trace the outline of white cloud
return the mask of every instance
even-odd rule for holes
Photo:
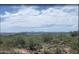
[[[5,15],[0,15],[0,17],[5,18],[5,17],[9,17],[10,15],[10,13],[5,11]]]
[[[38,27],[36,28],[40,27],[40,28],[44,26],[54,24],[54,26],[58,27],[62,27],[62,25],[65,30],[65,26],[70,25],[72,25],[70,31],[71,29],[74,30],[72,29],[74,25],[75,26],[76,26],[77,29],[78,27],[77,28],[78,22],[78,15],[73,15],[69,13],[64,12],[63,10],[66,9],[73,9],[71,8],[75,9],[73,8],[78,9],[73,6],[70,8],[68,7],[70,6],[66,6],[62,9],[56,9],[51,7],[46,10],[44,10],[40,11],[35,9],[36,7],[37,6],[33,7],[35,6],[30,6],[28,7],[25,6],[21,7],[17,13],[12,13],[6,12],[5,15],[0,16],[1,17],[5,18],[5,21],[1,22],[1,28],[3,32],[3,30],[6,31],[9,29],[10,30],[12,28],[16,28],[16,27],[20,28],[18,27],[25,28],[32,28],[36,27],[34,28]],[[47,30],[50,29],[49,26]],[[52,28],[51,30],[53,31]],[[40,29],[39,30],[40,32]]]
[[[78,5],[68,5],[64,7],[63,6],[62,10],[69,13],[73,15],[78,15]]]

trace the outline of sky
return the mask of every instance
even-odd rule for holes
[[[78,29],[78,5],[63,5],[59,4],[61,5],[57,5],[51,4],[53,5],[0,5],[0,32],[62,32],[77,31]]]

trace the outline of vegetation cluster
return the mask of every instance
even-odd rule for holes
[[[51,33],[45,33],[38,35],[26,35],[20,34],[10,35],[6,36],[0,35],[0,53],[8,53],[6,54],[10,53],[15,54],[13,53],[20,54],[18,53],[32,54],[67,54],[65,53],[69,54],[73,54],[71,53],[75,54],[79,53],[79,43],[78,32],[76,31],[72,32],[69,32],[65,34],[66,33],[60,33],[55,35]]]

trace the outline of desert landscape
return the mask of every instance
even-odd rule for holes
[[[54,33],[46,32],[30,32],[16,33],[8,33],[4,34],[6,33],[1,33],[0,38],[0,53],[3,54],[3,53],[8,54],[70,54],[74,53],[75,54],[79,53],[79,43],[77,42],[79,42],[78,38],[79,40],[78,36],[78,32],[76,31],[72,32],[60,32],[58,33],[54,32],[56,33],[52,32]]]

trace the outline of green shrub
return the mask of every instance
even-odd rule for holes
[[[12,39],[14,39],[13,42],[14,46],[20,48],[24,48],[25,46],[25,39],[24,41],[23,37],[19,36],[16,37]]]
[[[53,36],[50,34],[46,34],[48,35],[43,35],[42,37],[44,41],[44,42],[49,43],[53,40]]]

